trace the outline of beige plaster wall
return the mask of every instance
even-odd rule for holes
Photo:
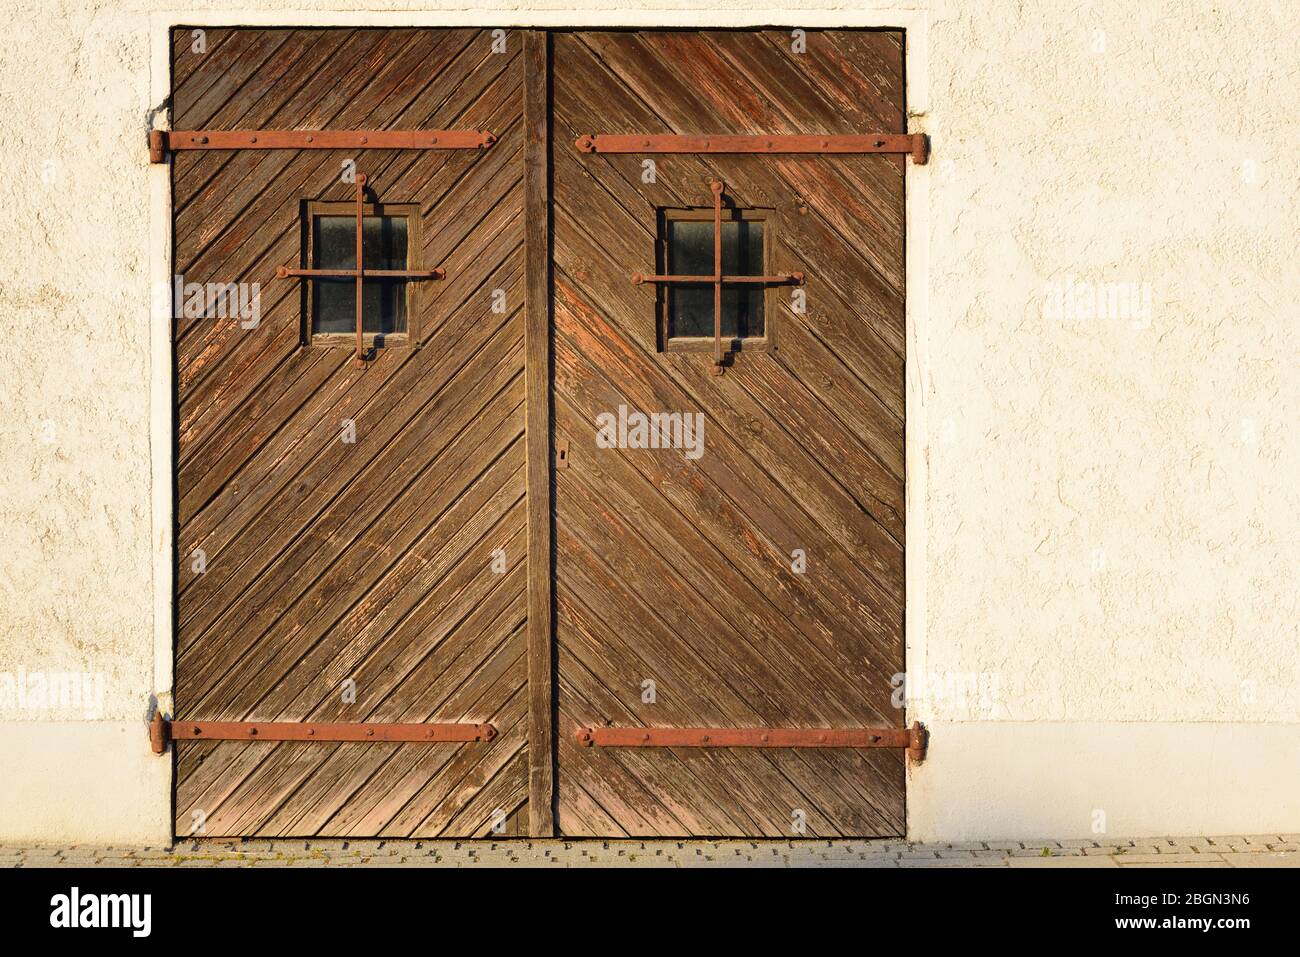
[[[33,6],[5,1],[9,41],[0,45],[0,209],[0,319],[9,334],[0,364],[0,674],[74,672],[104,690],[92,709],[0,709],[0,837],[121,840],[168,833],[166,763],[147,755],[144,715],[170,689],[167,332],[150,314],[150,283],[166,273],[165,170],[148,166],[143,141],[168,85],[159,53],[168,23],[902,26],[907,29],[912,125],[933,135],[932,165],[909,170],[908,655],[913,714],[935,728],[934,753],[910,778],[912,831],[923,837],[1089,832],[1102,804],[1127,833],[1299,828],[1300,722],[1298,347],[1300,193],[1293,155],[1300,140],[1300,10],[1292,2],[924,2],[794,6],[750,0],[552,3],[320,2],[163,3],[78,0]],[[1109,755],[1138,741],[1158,743],[1166,766],[1189,768],[1228,747],[1232,774],[1149,775]],[[1067,755],[1070,801],[1044,768]]]

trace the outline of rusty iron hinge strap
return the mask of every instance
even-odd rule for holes
[[[154,753],[163,753],[168,740],[243,740],[343,742],[490,742],[498,735],[491,723],[419,723],[413,724],[373,723],[263,722],[186,721],[163,719],[160,713],[156,713],[150,724],[150,738]]]
[[[658,747],[681,748],[725,747],[762,748],[904,748],[916,760],[923,760],[928,744],[928,731],[917,721],[909,728],[804,729],[800,728],[667,728],[583,727],[577,733],[579,744],[588,747]]]
[[[579,137],[574,143],[579,151],[590,153],[879,153],[909,154],[917,165],[924,165],[929,159],[929,139],[925,133],[900,134],[878,133],[863,135],[696,135],[634,134],[626,135],[592,134]]]
[[[150,162],[164,163],[166,152],[182,150],[305,149],[407,149],[426,150],[449,149],[486,149],[496,142],[495,135],[487,131],[431,130],[154,130],[149,133]]]

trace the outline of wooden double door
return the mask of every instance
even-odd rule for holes
[[[902,729],[905,714],[892,703],[903,669],[903,209],[905,157],[898,153],[645,152],[607,136],[905,133],[902,34],[888,31],[556,32],[430,29],[214,30],[173,34],[173,131],[481,131],[492,135],[476,146],[193,144],[172,152],[176,413],[176,655],[173,727],[242,723],[241,734],[176,739],[176,832],[180,835],[491,836],[866,836],[903,834],[905,759],[900,748],[704,746],[600,739],[634,729],[803,730]],[[258,739],[269,724],[379,728],[375,740]],[[492,727],[476,740],[387,740],[385,727]]]

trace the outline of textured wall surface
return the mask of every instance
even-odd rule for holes
[[[1293,4],[1135,3],[1131,4],[990,4],[979,19],[936,12],[930,36],[932,131],[938,144],[931,191],[931,257],[925,397],[928,407],[928,666],[932,670],[1001,674],[1001,708],[984,716],[1020,720],[1297,720],[1300,716],[1300,617],[1297,606],[1300,381],[1297,312],[1300,179],[1288,157],[1300,139],[1300,11]],[[1090,309],[1089,296],[1105,283],[1129,284],[1139,307],[1121,308]]]
[[[1204,725],[1267,723],[1278,727],[1256,763],[1265,790],[1300,776],[1300,616],[1295,578],[1300,562],[1300,389],[1297,311],[1300,184],[1293,161],[1300,130],[1300,10],[1292,3],[958,3],[836,4],[797,10],[755,0],[561,4],[304,3],[292,14],[269,0],[242,3],[46,2],[35,8],[5,0],[9,42],[0,45],[0,200],[7,224],[0,245],[0,313],[10,337],[0,360],[0,675],[72,673],[103,689],[94,708],[0,710],[0,746],[9,779],[29,773],[29,785],[1,800],[0,835],[115,839],[166,826],[165,775],[140,767],[149,697],[170,690],[156,635],[168,633],[154,557],[168,530],[150,512],[166,491],[150,478],[157,432],[157,331],[150,318],[150,266],[165,237],[148,200],[156,178],[142,145],[158,102],[151,58],[170,8],[211,23],[884,25],[908,27],[914,126],[934,137],[932,165],[908,173],[925,206],[911,209],[909,441],[909,669],[915,714],[936,727],[961,723],[1010,747],[1026,727],[1040,745],[1055,724],[1101,733],[1119,721],[1168,724],[1154,739],[1195,761]],[[973,773],[939,748],[913,777],[913,805],[929,835],[1016,832],[1015,809],[1001,806],[995,775]],[[65,764],[120,766],[107,812],[22,814],[68,788],[55,763],[24,759],[23,725],[56,718]],[[1201,813],[1252,783],[1219,782],[1192,819],[1169,803],[1140,827],[1215,826]],[[1153,785],[1118,765],[1110,790],[1131,776],[1134,801]],[[139,807],[162,809],[153,824],[141,824]],[[137,722],[140,735],[109,733]],[[1243,819],[1231,806],[1217,820]]]

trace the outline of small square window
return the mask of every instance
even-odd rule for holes
[[[662,210],[660,225],[659,260],[661,270],[668,275],[712,276],[714,269],[714,214],[711,208]],[[712,349],[714,330],[714,286],[712,282],[690,283],[665,283],[660,289],[662,338],[669,349]],[[761,276],[767,274],[767,250],[771,242],[767,210],[733,209],[723,210],[721,244],[723,274],[730,276]],[[757,346],[767,339],[767,287],[762,284],[724,284],[721,299],[721,325],[724,349],[733,350]]]
[[[414,270],[413,255],[418,249],[418,207],[396,207],[389,205],[363,207],[363,261],[366,269]],[[356,265],[356,224],[355,205],[347,203],[314,203],[309,205],[309,262],[312,269],[354,269]],[[366,278],[362,289],[363,334],[378,347],[389,337],[403,338],[407,335],[413,283],[401,278]],[[356,295],[354,278],[318,278],[307,284],[311,337],[355,337]]]

